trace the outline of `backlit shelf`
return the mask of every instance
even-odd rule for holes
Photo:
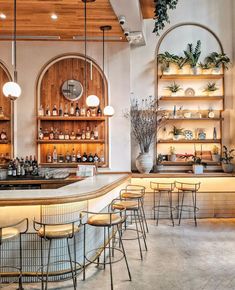
[[[173,143],[171,144],[175,143],[184,144],[190,143],[192,144],[197,143],[199,144],[204,143],[208,144],[213,143],[211,144],[217,143],[221,143],[221,140],[219,139],[213,140],[215,139],[209,139],[201,140],[197,139],[189,140],[182,139],[178,140],[169,139],[167,140],[158,140],[157,144],[158,143],[162,143],[160,144],[169,143]]]
[[[103,139],[99,139],[95,140],[37,140],[37,143],[40,144],[104,144],[105,142],[105,140]]]
[[[223,100],[224,97],[222,96],[163,96],[159,98],[159,101],[202,101],[200,100],[204,101],[219,100]]]
[[[173,80],[175,79],[190,80],[194,79],[193,80],[197,79],[201,80],[206,79],[222,79],[224,75],[222,74],[196,74],[198,75],[190,74],[170,74],[168,75],[162,75],[161,74],[160,79],[165,80]]]
[[[43,121],[104,121],[107,119],[104,117],[85,117],[69,116],[68,117],[62,116],[40,116],[39,115],[38,120]]]

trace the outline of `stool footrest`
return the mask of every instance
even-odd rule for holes
[[[197,212],[198,210],[199,212],[199,208],[191,205],[183,205],[182,207],[177,205],[176,208],[177,209],[178,209],[184,212],[193,212],[195,208]]]

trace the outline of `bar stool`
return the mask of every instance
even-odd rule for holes
[[[49,289],[48,288],[49,268],[52,264],[63,262],[68,262],[64,260],[60,261],[56,261],[50,264],[52,243],[57,240],[66,239],[68,253],[70,266],[71,276],[72,274],[73,286],[76,290],[77,282],[77,266],[82,267],[76,260],[76,235],[80,230],[81,224],[80,219],[66,223],[59,224],[51,223],[44,223],[34,220],[34,228],[38,235],[41,239],[41,267],[38,269],[37,274],[38,278],[41,280],[42,290],[44,289],[44,281],[45,283],[45,290]],[[47,261],[46,265],[43,264],[43,251],[42,240],[49,241],[49,245]],[[74,253],[74,260],[72,260],[71,250],[69,244],[69,240],[73,239]],[[46,279],[44,279],[44,272],[43,270],[46,266]],[[39,277],[38,271],[41,270],[41,277]],[[74,263],[74,268],[73,266]]]
[[[22,254],[22,234],[26,234],[28,230],[28,220],[27,218],[22,220],[17,223],[9,225],[2,227],[0,227],[0,269],[5,269],[5,268],[9,269],[13,269],[17,270],[18,274],[17,277],[18,278],[13,281],[10,283],[14,283],[18,280],[19,289],[21,290],[23,289],[22,278],[22,261],[23,263]],[[19,236],[19,245],[20,263],[19,267],[17,267],[10,265],[2,265],[2,247],[3,243],[11,241]],[[0,278],[5,275],[3,271],[1,274],[0,272]],[[26,226],[24,230],[19,229],[23,226]],[[0,288],[2,288],[1,286],[2,282],[0,282]]]
[[[149,232],[146,217],[144,207],[144,200],[146,187],[139,185],[127,185],[125,189],[120,191],[120,198],[122,199],[139,200],[140,202],[140,216],[141,218],[144,222],[144,234]]]
[[[198,183],[187,183],[177,182],[176,180],[175,185],[178,191],[178,205],[175,207],[178,209],[179,219],[179,224],[180,226],[182,216],[182,212],[193,212],[194,216],[195,227],[196,225],[197,227],[197,218],[196,214],[199,209],[197,206],[197,193],[200,188],[200,182]],[[192,198],[192,204],[184,204],[184,199],[186,194],[190,194]],[[181,196],[181,204],[180,201],[180,194]]]
[[[102,264],[105,270],[105,265],[109,265],[110,270],[110,274],[111,290],[113,290],[113,275],[112,264],[120,261],[124,258],[130,282],[131,280],[131,275],[127,259],[125,250],[122,239],[121,230],[121,225],[125,222],[126,216],[126,209],[122,210],[110,210],[107,212],[98,212],[81,211],[81,218],[84,214],[88,215],[92,215],[87,217],[86,223],[84,223],[84,259],[83,266],[84,264],[83,273],[83,280],[87,279],[86,278],[86,262],[91,263],[98,265]],[[94,227],[102,227],[104,231],[104,235],[103,246],[98,249],[93,249],[86,253],[86,225]],[[118,233],[119,240],[121,249],[115,248],[111,245],[112,239],[116,238],[115,237],[116,233]],[[115,250],[121,253],[122,257],[118,260],[113,260],[114,255],[113,253]],[[92,252],[98,253],[96,257],[93,259],[88,258],[88,254]],[[106,253],[105,251],[108,246],[108,253],[109,261],[106,260]],[[100,262],[100,257],[103,252],[103,262]],[[106,228],[108,235],[108,242],[106,242]]]
[[[173,207],[172,198],[172,193],[174,189],[175,185],[175,183],[162,183],[150,182],[150,186],[153,191],[154,191],[153,197],[153,201],[154,207],[153,205],[154,217],[154,221],[156,218],[156,211],[157,213],[157,221],[156,225],[158,226],[160,212],[165,212],[169,210],[170,210],[170,216],[172,223],[173,227],[174,225],[173,211],[176,209]],[[167,197],[167,204],[161,204],[161,199],[165,194]],[[156,205],[156,195],[158,195],[158,205]]]
[[[112,201],[111,205],[112,209],[122,210],[126,210],[127,214],[129,211],[134,217],[134,219],[135,229],[130,228],[125,226],[125,230],[128,231],[135,231],[137,235],[137,237],[131,238],[123,238],[122,236],[122,240],[138,240],[140,255],[142,261],[143,259],[142,249],[141,242],[141,238],[143,238],[144,243],[146,251],[147,251],[146,237],[144,231],[144,226],[143,219],[141,219],[141,212],[142,204],[140,199],[134,200],[130,200],[116,199]]]

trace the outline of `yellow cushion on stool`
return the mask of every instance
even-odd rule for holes
[[[124,210],[122,209],[131,210],[137,210],[139,206],[138,207],[138,202],[132,201],[118,201],[120,202],[116,202],[111,206],[115,209]]]
[[[66,224],[64,225],[51,225],[45,226],[45,233],[44,231],[44,227],[41,227],[38,231],[38,235],[41,237],[49,239],[54,239],[67,238],[73,235],[73,228],[72,224]],[[74,225],[74,233],[75,233],[79,232],[80,228],[78,226]]]
[[[2,240],[7,240],[12,239],[20,234],[19,230],[17,228],[11,227],[6,228],[2,229]]]
[[[97,214],[92,216],[87,220],[87,224],[94,226],[107,226],[116,225],[123,222],[125,220],[119,216],[121,215],[115,214],[111,214],[111,224],[110,221],[110,214]]]
[[[127,192],[125,192],[121,194],[122,199],[123,198],[127,198],[129,199],[133,198],[134,199],[141,198],[145,195],[142,193]]]

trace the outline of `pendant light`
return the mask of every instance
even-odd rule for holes
[[[112,26],[111,26],[105,25],[107,26],[101,26],[100,29],[103,33],[103,72],[102,93],[104,98],[105,90],[104,84],[105,80],[104,63],[105,59],[105,31],[110,31],[112,28]],[[111,106],[105,106],[104,111],[104,115],[108,117],[112,117],[113,116],[115,112],[113,107]]]
[[[4,84],[3,89],[3,93],[5,96],[10,98],[10,100],[14,101],[21,96],[21,88],[17,82],[17,70],[16,51],[16,28],[17,18],[16,20],[17,15],[16,10],[17,12],[16,1],[17,0],[14,0],[14,30],[13,49],[13,53],[12,57],[14,68],[14,78],[12,82],[8,82]]]
[[[84,1],[84,23],[85,41],[85,91],[86,105],[92,109],[94,109],[99,106],[100,102],[99,98],[95,95],[89,95],[87,98],[87,3],[91,2],[95,2],[97,0],[82,0],[83,3]]]

